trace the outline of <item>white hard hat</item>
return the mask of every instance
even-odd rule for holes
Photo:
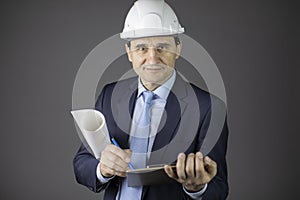
[[[179,34],[184,32],[184,28],[180,25],[176,15],[170,6],[162,0],[137,0],[134,4],[128,13],[125,22],[123,32],[119,35],[123,39],[131,39],[138,38],[155,36],[174,35]]]

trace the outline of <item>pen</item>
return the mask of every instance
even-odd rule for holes
[[[120,148],[120,147],[116,140],[112,137],[111,140],[114,145]],[[128,164],[131,170],[135,170],[134,169],[133,165],[129,162]]]

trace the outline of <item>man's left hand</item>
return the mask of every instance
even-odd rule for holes
[[[186,189],[191,192],[195,192],[199,191],[208,183],[213,179],[217,172],[217,166],[216,162],[211,159],[207,156],[204,159],[201,152],[195,153],[197,154],[191,153],[186,157],[185,153],[180,153],[177,160],[176,167],[176,173],[169,164],[164,167],[164,168],[169,177],[174,179],[178,182],[183,184]]]

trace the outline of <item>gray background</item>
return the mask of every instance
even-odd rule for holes
[[[98,43],[121,31],[124,18],[133,1],[127,0],[95,0],[31,1],[1,1],[0,12],[1,37],[0,42],[1,135],[0,150],[1,163],[0,174],[1,180],[0,199],[100,199],[99,194],[94,194],[84,187],[76,183],[73,173],[72,159],[80,143],[70,113],[72,102],[72,89],[77,70],[85,57]],[[294,199],[298,188],[299,170],[299,151],[297,146],[299,130],[296,123],[300,117],[298,112],[299,92],[299,64],[298,53],[299,21],[296,21],[298,6],[295,1],[228,0],[230,1],[169,0],[170,5],[175,9],[187,34],[199,42],[207,50],[218,66],[223,78],[227,92],[230,133],[228,155],[230,194],[228,199],[236,200],[265,199]]]

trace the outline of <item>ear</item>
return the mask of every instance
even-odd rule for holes
[[[125,44],[126,52],[127,52],[127,56],[129,61],[132,62],[132,55],[130,49],[127,44]]]
[[[182,42],[180,42],[176,47],[176,58],[177,60],[180,56],[182,48]]]

